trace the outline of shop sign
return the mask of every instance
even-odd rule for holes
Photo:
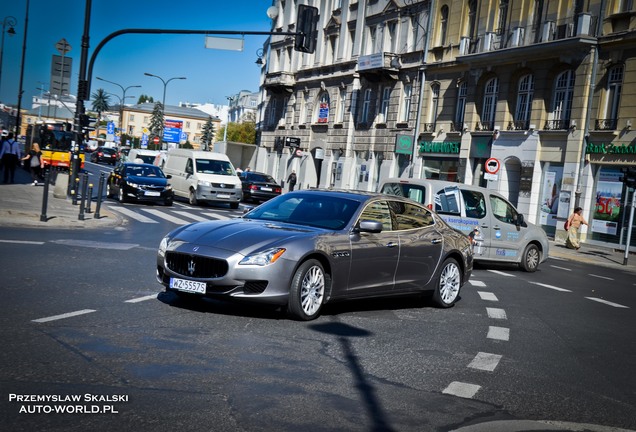
[[[419,143],[419,153],[440,153],[459,154],[460,150],[460,142],[430,142],[424,141]]]
[[[413,138],[411,135],[399,134],[396,136],[395,149],[395,154],[402,154],[411,155],[413,152]]]
[[[586,154],[629,154],[636,155],[636,145],[632,144],[621,144],[621,145],[609,143],[602,143],[598,144],[590,142],[586,148]]]

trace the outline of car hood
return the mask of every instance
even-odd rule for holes
[[[133,183],[148,185],[164,186],[168,183],[166,178],[152,177],[128,176],[126,179],[126,180]]]
[[[309,237],[325,232],[321,229],[268,221],[255,221],[238,218],[227,221],[215,221],[194,223],[186,226],[171,236],[170,244],[177,249],[181,244],[196,245],[202,246],[201,252],[205,253],[204,248],[220,249],[245,254],[261,248],[277,246],[301,237]]]

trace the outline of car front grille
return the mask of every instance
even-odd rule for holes
[[[236,188],[234,184],[222,183],[211,183],[211,186],[214,188],[227,189],[234,189]]]
[[[228,263],[224,260],[173,252],[168,252],[166,255],[166,265],[169,270],[175,273],[186,277],[199,278],[217,278],[222,277],[228,272]]]

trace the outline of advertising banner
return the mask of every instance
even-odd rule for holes
[[[596,198],[591,227],[591,230],[597,233],[616,235],[618,231],[618,225],[620,221],[623,183],[618,180],[621,175],[619,170],[610,170],[602,169],[597,185]]]

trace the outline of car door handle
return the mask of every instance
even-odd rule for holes
[[[392,248],[397,246],[398,244],[394,242],[388,242],[390,243],[386,244],[387,247]]]
[[[487,229],[489,227],[486,225],[482,225],[483,230],[484,229]]]
[[[434,239],[430,242],[433,244],[437,244],[442,243],[442,239],[440,238],[436,238],[438,239]]]

